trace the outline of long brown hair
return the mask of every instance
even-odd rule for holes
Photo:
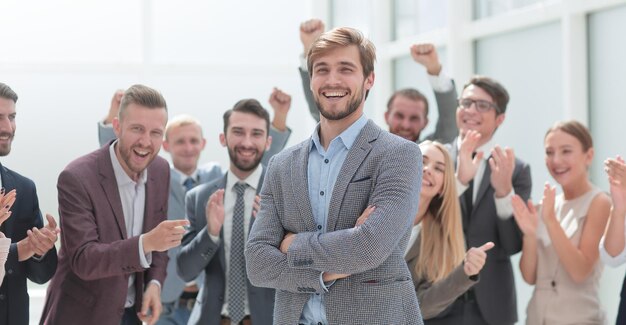
[[[422,226],[419,256],[415,268],[415,272],[419,277],[424,278],[432,282],[436,282],[445,278],[463,261],[465,254],[465,248],[460,211],[456,188],[456,182],[454,168],[451,158],[444,146],[438,142],[424,141],[419,147],[433,146],[443,153],[445,168],[442,192],[431,200],[426,213],[421,222]]]

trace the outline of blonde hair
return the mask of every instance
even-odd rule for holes
[[[456,183],[453,163],[446,149],[440,142],[423,141],[419,147],[434,146],[443,154],[445,166],[442,192],[431,200],[426,213],[421,222],[422,226],[419,256],[415,268],[415,273],[420,277],[432,282],[440,281],[450,274],[463,261],[465,254],[465,247],[460,210],[456,189]]]
[[[200,122],[195,118],[189,115],[183,114],[182,115],[178,115],[173,118],[167,123],[165,131],[165,139],[167,140],[168,139],[168,135],[171,130],[172,129],[188,125],[194,125],[199,127],[202,136],[202,128]]]

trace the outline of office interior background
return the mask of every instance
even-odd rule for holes
[[[434,99],[423,69],[411,60],[408,47],[415,42],[431,41],[436,44],[446,73],[455,79],[457,90],[472,74],[483,74],[499,79],[512,94],[506,120],[496,135],[498,144],[514,148],[517,155],[531,164],[534,200],[540,200],[542,184],[552,180],[543,162],[543,137],[548,127],[558,120],[576,119],[588,125],[593,133],[596,155],[591,174],[594,183],[608,191],[602,163],[607,156],[626,155],[621,129],[626,121],[622,89],[626,84],[626,39],[622,34],[626,27],[626,0],[287,0],[186,0],[111,0],[107,1],[37,0],[28,1],[4,0],[0,2],[0,27],[2,31],[0,57],[0,80],[10,85],[20,96],[17,106],[17,131],[12,152],[0,162],[34,180],[37,185],[41,210],[57,217],[56,178],[66,163],[98,147],[96,123],[106,115],[113,92],[140,82],[160,90],[166,98],[171,116],[186,112],[200,119],[208,142],[200,162],[217,161],[227,167],[227,151],[219,145],[218,136],[222,128],[221,114],[241,98],[256,98],[269,108],[267,101],[273,86],[292,94],[293,100],[287,124],[294,130],[288,145],[296,144],[309,136],[315,125],[306,106],[297,70],[302,49],[298,34],[300,22],[313,17],[324,19],[327,27],[350,26],[361,29],[377,46],[376,82],[366,104],[366,114],[381,125],[388,97],[396,88],[413,87],[425,91],[431,104],[429,132],[433,129],[437,116]],[[615,320],[621,285],[625,270],[625,266],[615,269],[606,267],[602,278],[601,297],[610,322]],[[518,269],[519,256],[514,256],[520,324],[524,322],[526,306],[533,289],[523,282]],[[31,324],[37,324],[45,293],[45,286],[31,285]]]

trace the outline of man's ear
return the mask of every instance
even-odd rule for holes
[[[226,138],[224,133],[220,133],[219,137],[220,143],[223,147],[226,147],[227,145]]]

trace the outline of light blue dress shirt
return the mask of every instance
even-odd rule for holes
[[[310,150],[308,164],[308,190],[313,214],[319,234],[327,232],[327,218],[330,203],[337,177],[350,149],[361,131],[368,121],[364,114],[360,118],[339,135],[330,142],[327,150],[321,145],[319,135],[319,124],[311,138]],[[324,304],[324,294],[312,294],[310,299],[305,305],[299,323],[302,324],[311,325],[328,324]],[[322,281],[322,277],[320,274],[320,280],[324,289],[328,291]]]

